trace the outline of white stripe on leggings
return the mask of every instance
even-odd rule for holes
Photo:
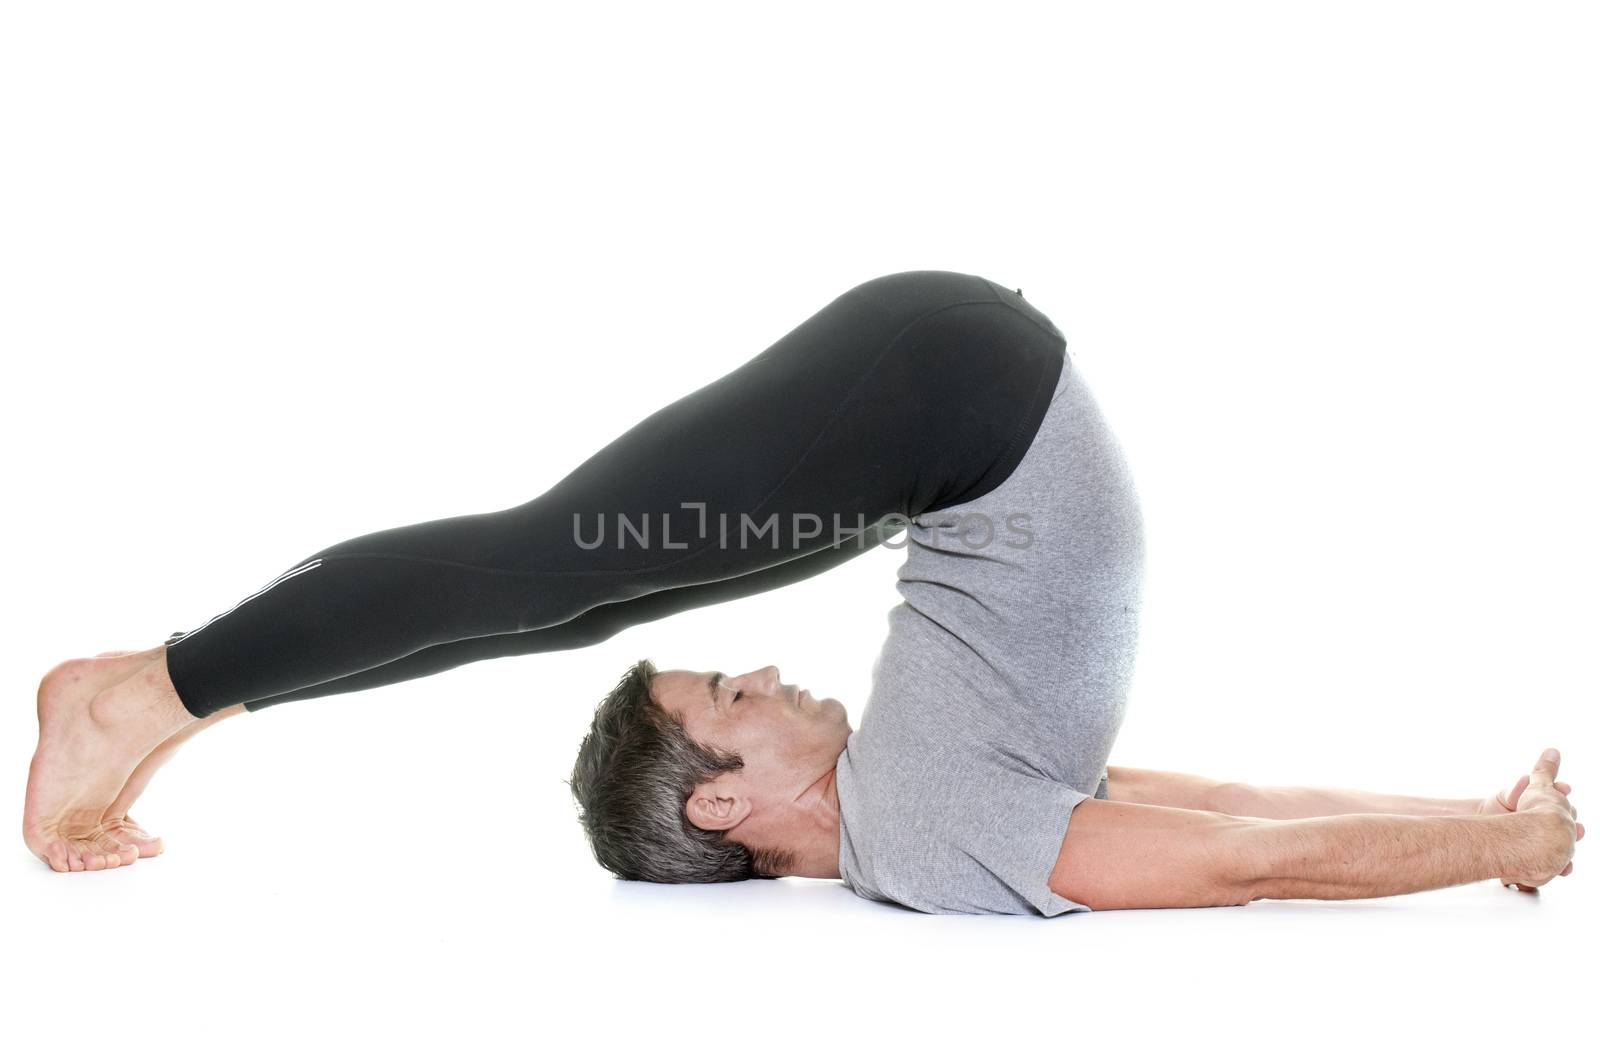
[[[320,566],[322,562],[320,557],[305,564],[287,571],[256,592],[241,600],[232,607],[213,617],[196,629],[182,635],[167,645],[168,649],[189,639],[209,625],[251,600],[263,594],[284,581]]]

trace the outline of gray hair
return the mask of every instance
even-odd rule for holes
[[[688,820],[684,808],[695,788],[744,765],[739,755],[702,746],[689,736],[681,719],[656,704],[649,690],[657,669],[647,658],[632,665],[596,709],[591,729],[582,742],[569,784],[580,810],[579,818],[598,863],[622,879],[670,883],[707,883],[782,876],[797,863],[793,851],[748,849],[719,831],[701,829]]]

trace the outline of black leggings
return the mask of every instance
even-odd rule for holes
[[[783,586],[827,570],[895,535],[910,517],[974,499],[999,486],[1017,465],[1039,427],[1068,355],[1057,326],[1019,294],[980,277],[944,271],[912,271],[880,277],[851,288],[745,364],[649,415],[532,501],[503,510],[431,520],[349,539],[306,557],[224,613],[167,641],[166,666],[184,706],[199,718],[241,702],[250,708],[392,684],[489,658],[578,648],[599,642],[632,625]]]

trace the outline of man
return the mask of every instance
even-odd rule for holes
[[[670,883],[785,875],[840,878],[858,894],[934,913],[1034,913],[1048,917],[1072,910],[1243,904],[1257,898],[1344,898],[1394,894],[1491,877],[1530,888],[1571,871],[1572,846],[1582,833],[1551,752],[1509,790],[1487,800],[1436,800],[1321,789],[1267,789],[1105,764],[1123,714],[1136,640],[1143,562],[1142,522],[1126,462],[1078,371],[1068,364],[1028,453],[1002,485],[975,500],[912,518],[894,606],[859,730],[852,731],[842,703],[781,682],[773,665],[737,676],[635,665],[599,707],[570,780],[596,858],[619,876]]]
[[[975,274],[908,270],[855,285],[742,366],[651,413],[534,499],[509,508],[406,524],[347,539],[298,560],[241,601],[158,647],[61,662],[42,679],[38,693],[39,735],[24,800],[23,837],[30,850],[60,873],[114,868],[160,853],[163,844],[133,821],[130,809],[161,765],[203,728],[244,712],[428,676],[476,660],[581,647],[679,611],[759,593],[819,574],[906,529],[912,546],[864,726],[848,743],[780,761],[785,775],[837,760],[837,868],[858,891],[936,908],[1057,912],[1075,903],[1039,881],[1060,850],[1066,815],[1090,795],[1109,800],[1108,749],[1119,725],[1134,652],[1143,552],[1142,526],[1128,471],[1053,322],[1017,292]],[[736,762],[656,723],[648,676],[639,672],[602,707],[573,779],[599,856],[619,871],[672,880],[725,880],[815,857],[817,833],[764,840],[763,827],[785,821],[769,799],[720,830],[737,808],[716,798],[694,826],[682,809],[692,790]]]
[[[1572,872],[1572,845],[1585,834],[1565,781],[1554,781],[1560,757],[1552,749],[1508,789],[1484,799],[1432,799],[1323,788],[1258,787],[1186,774],[1111,766],[1102,796],[1085,799],[1058,818],[1065,835],[1042,880],[1022,885],[1046,905],[1039,912],[1244,904],[1259,898],[1360,898],[1427,890],[1494,877],[1527,890]],[[654,713],[676,761],[664,765],[673,773],[696,766],[708,774],[678,806],[671,778],[661,780],[659,806],[686,827],[679,852],[671,851],[670,823],[661,823],[663,844],[621,844],[620,827],[592,837],[597,850],[639,879],[670,880],[674,861],[690,881],[704,845],[726,840],[721,868],[742,875],[841,878],[864,897],[890,899],[929,912],[1033,912],[963,907],[972,891],[958,883],[941,886],[934,839],[944,836],[942,815],[904,816],[904,858],[889,857],[905,871],[890,875],[896,895],[880,892],[848,876],[837,774],[854,737],[839,704],[780,682],[772,665],[737,677],[683,670],[656,671],[643,661],[625,675],[622,689],[642,690],[635,703]],[[757,861],[756,872],[746,874],[731,858],[747,853]],[[955,837],[971,835],[959,817],[948,824]]]

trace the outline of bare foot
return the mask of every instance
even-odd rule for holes
[[[127,810],[153,776],[155,768],[150,768],[150,760],[165,751],[168,758],[175,749],[166,752],[167,742],[163,742],[135,770],[116,801],[102,818],[102,825],[107,836],[117,844],[119,859],[124,853],[120,849],[130,844],[135,848],[137,858],[155,857],[165,849],[160,837],[152,835],[136,822]],[[120,657],[144,652],[129,650],[112,650],[96,655],[97,659]],[[184,730],[168,739],[169,743],[181,737]],[[154,766],[165,762],[165,757]],[[140,783],[129,792],[136,782]]]
[[[140,762],[102,817],[102,825],[109,837],[120,845],[134,845],[139,858],[148,858],[161,853],[165,849],[161,839],[147,832],[133,819],[129,811],[160,768],[176,754],[182,745],[206,728],[226,718],[246,711],[243,703],[220,710],[203,719],[194,720],[164,740]]]
[[[140,856],[136,845],[115,840],[104,816],[141,762],[167,738],[197,719],[183,707],[166,673],[164,645],[152,650],[62,662],[45,675],[38,689],[39,742],[30,767],[22,829],[28,848],[58,872],[104,869],[132,863]]]

